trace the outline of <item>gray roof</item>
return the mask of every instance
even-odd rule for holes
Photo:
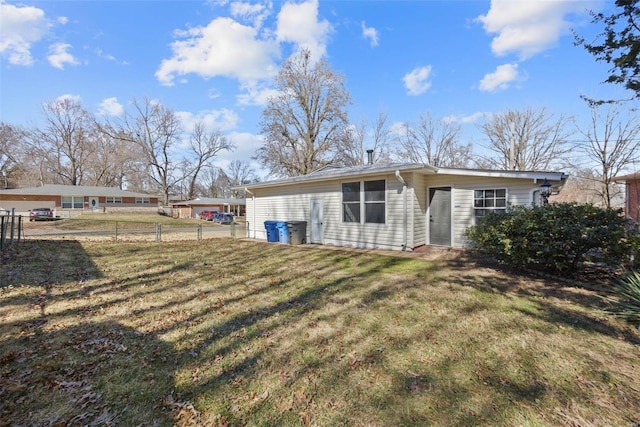
[[[159,197],[143,193],[122,190],[116,187],[82,186],[47,184],[44,185],[39,187],[22,188],[6,190],[0,190],[0,194],[36,195],[84,196],[121,197]]]
[[[245,205],[247,200],[243,198],[239,199],[235,198],[197,198],[187,201],[173,202],[172,205],[209,205]]]
[[[261,182],[250,184],[235,188],[261,188],[319,181],[323,181],[355,177],[362,177],[399,172],[404,173],[414,172],[426,175],[430,174],[509,178],[530,179],[535,181],[547,179],[554,181],[564,181],[568,176],[561,172],[521,171],[469,169],[453,168],[440,168],[420,163],[387,163],[383,164],[363,165],[351,167],[336,167],[328,166],[309,174],[284,179]]]

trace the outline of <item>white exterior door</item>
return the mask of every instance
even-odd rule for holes
[[[95,212],[98,210],[99,206],[99,201],[98,197],[90,197],[89,200],[89,204],[91,212]]]
[[[310,243],[315,244],[323,244],[323,201],[318,199],[312,199],[310,203]]]
[[[443,187],[441,188],[433,188],[429,189],[429,238],[430,244],[434,245],[451,246],[451,187]]]

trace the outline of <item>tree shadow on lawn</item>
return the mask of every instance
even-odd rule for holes
[[[176,359],[172,346],[150,334],[144,335],[137,331],[114,322],[86,323],[67,328],[59,328],[45,319],[25,326],[21,332],[3,341],[0,353],[0,425],[31,425],[35,426],[56,425],[72,426],[103,425],[173,425],[174,418],[160,397],[170,396],[173,385],[173,375]]]
[[[559,278],[542,277],[531,272],[524,272],[497,265],[484,260],[462,255],[459,259],[447,261],[455,273],[450,280],[458,285],[470,287],[487,292],[497,292],[503,294],[511,294],[527,298],[542,309],[536,314],[521,309],[521,312],[550,322],[595,332],[624,340],[636,345],[640,345],[640,334],[632,326],[623,325],[619,322],[609,323],[610,315],[604,311],[611,305],[601,297],[597,284],[569,281]],[[571,305],[583,307],[586,311],[579,311],[570,307]]]
[[[0,288],[11,286],[39,286],[52,283],[61,282],[90,280],[103,277],[103,273],[99,270],[80,242],[69,240],[64,241],[36,240],[29,239],[14,245],[0,254]]]
[[[55,419],[66,425],[114,424],[129,425],[187,425],[188,419],[202,421],[192,405],[173,392],[174,387],[214,421],[242,424],[299,425],[311,422],[321,425],[354,425],[359,418],[363,424],[377,424],[394,419],[402,424],[436,424],[440,421],[467,424],[501,420],[500,409],[531,405],[546,392],[544,384],[517,382],[499,363],[479,379],[489,384],[482,389],[486,399],[471,408],[465,401],[474,399],[478,389],[467,379],[451,379],[458,365],[465,367],[467,357],[462,346],[451,346],[451,354],[444,354],[438,364],[395,373],[389,387],[383,386],[377,394],[368,391],[380,386],[373,374],[386,375],[388,343],[369,341],[372,325],[349,325],[349,320],[376,309],[376,304],[394,296],[399,291],[424,291],[426,282],[413,270],[410,280],[399,283],[385,274],[411,261],[393,256],[370,256],[311,248],[303,258],[294,247],[265,247],[241,243],[235,249],[254,251],[247,254],[230,255],[227,264],[194,266],[194,275],[231,275],[236,269],[247,268],[241,261],[252,257],[261,263],[262,278],[250,272],[240,277],[253,284],[234,295],[223,296],[217,306],[218,294],[202,294],[211,301],[178,320],[169,318],[151,334],[144,334],[114,321],[85,323],[68,328],[58,326],[56,315],[25,323],[20,333],[14,333],[0,347],[0,420],[5,413],[18,418],[10,423],[41,425]],[[478,277],[473,267],[462,262],[446,281],[484,291],[519,294],[539,303],[538,294],[521,283],[511,284],[506,273]],[[314,323],[329,322],[338,316],[354,336],[348,337],[333,333],[313,339]],[[186,287],[182,297],[145,309],[161,315],[198,297],[197,289]],[[157,281],[167,272],[186,269],[182,263],[141,278],[149,292],[161,293],[171,284]],[[425,325],[407,337],[391,337],[391,345],[403,348],[424,340]],[[407,402],[419,407],[432,399],[449,408],[433,408],[433,412],[406,412]],[[304,274],[310,274],[309,284],[297,283],[300,274],[285,264],[299,262]],[[247,300],[246,310],[240,308],[225,316],[219,308],[238,303]],[[185,329],[176,343],[158,338]],[[550,307],[539,316],[558,316],[557,322],[569,323]],[[233,278],[226,277],[220,288],[226,292],[233,290]],[[290,292],[280,299],[271,299],[267,292]],[[306,272],[304,262],[313,258],[314,272]],[[324,319],[322,309],[328,304],[334,308]],[[254,305],[263,291],[266,304]],[[440,410],[447,411],[440,420],[432,416]],[[21,407],[35,408],[31,414],[21,413]],[[494,387],[501,402],[492,402]],[[337,264],[347,266],[343,272],[335,272]],[[220,321],[212,325],[207,323],[220,314]],[[269,256],[277,256],[280,265],[274,265]],[[440,269],[427,262],[424,269]],[[335,397],[334,390],[345,394]]]

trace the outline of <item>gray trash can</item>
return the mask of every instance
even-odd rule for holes
[[[286,225],[289,232],[289,243],[292,245],[297,245],[306,243],[306,229],[307,221],[287,221]]]

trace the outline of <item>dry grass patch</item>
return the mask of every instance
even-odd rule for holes
[[[640,422],[640,335],[628,326],[603,316],[594,293],[561,283],[513,275],[480,266],[462,258],[435,260],[307,246],[290,246],[226,239],[195,242],[141,243],[113,243],[62,241],[25,241],[0,257],[0,425],[327,425],[631,425]]]

